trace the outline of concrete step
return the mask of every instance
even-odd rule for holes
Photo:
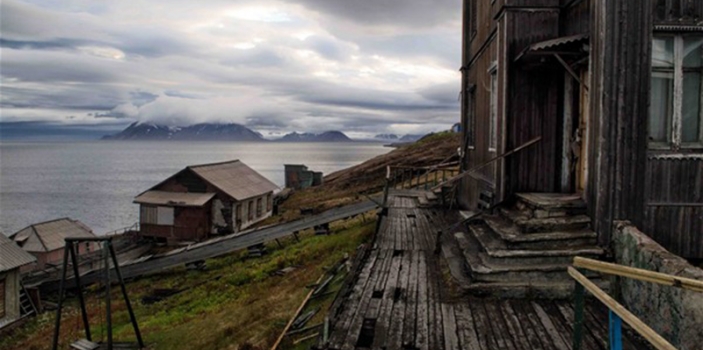
[[[531,218],[521,211],[514,209],[500,208],[500,213],[503,217],[517,225],[522,233],[540,233],[560,231],[569,231],[582,230],[590,228],[591,219],[585,215],[578,215],[558,217],[540,218]]]
[[[559,282],[513,282],[491,283],[473,283],[464,289],[466,293],[471,295],[497,298],[544,299],[568,299],[573,297],[575,281],[561,281]],[[608,293],[610,289],[609,281],[602,279],[591,279],[595,284]]]
[[[516,265],[525,264],[546,264],[569,263],[572,261],[574,256],[581,256],[594,258],[598,258],[604,254],[604,250],[594,245],[574,246],[570,247],[560,246],[555,249],[510,249],[504,240],[498,239],[490,228],[484,224],[472,224],[468,226],[469,231],[480,247],[479,251],[487,256],[481,258],[490,263],[504,264],[505,265],[512,264]]]
[[[532,213],[531,217],[538,218],[560,217],[567,216],[577,215],[586,213],[586,204],[578,194],[548,193],[520,193],[516,195],[517,200],[516,207],[521,210],[530,210]]]
[[[597,234],[589,229],[585,229],[574,231],[522,234],[518,226],[500,216],[484,216],[483,218],[485,223],[499,239],[505,241],[506,247],[510,249],[529,249],[533,250],[544,249],[551,249],[563,247],[574,247],[592,245],[597,245]]]

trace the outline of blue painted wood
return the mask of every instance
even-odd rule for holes
[[[622,321],[620,317],[611,310],[609,310],[609,316],[610,350],[623,350],[622,341]]]

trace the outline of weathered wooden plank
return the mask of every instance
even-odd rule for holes
[[[428,311],[430,334],[429,344],[431,349],[441,348],[442,344],[444,344],[444,332],[441,308],[441,280],[438,275],[438,267],[436,257],[426,255],[428,286],[428,298],[430,301]]]
[[[530,345],[534,349],[544,349],[538,333],[536,332],[529,319],[529,316],[525,312],[523,307],[524,301],[520,300],[511,300],[510,303],[511,306],[514,311],[514,315],[518,318],[520,325]]]
[[[391,255],[392,262],[388,279],[384,289],[381,307],[377,318],[374,341],[372,347],[378,349],[386,346],[386,341],[390,327],[391,317],[392,310],[393,310],[395,290],[399,282],[401,269],[401,265],[403,260],[403,256],[397,256]]]
[[[502,310],[499,306],[497,300],[485,301],[484,306],[486,310],[487,316],[490,321],[491,328],[493,329],[493,334],[498,345],[497,349],[514,349],[515,347],[512,340],[513,335],[512,335],[507,327],[504,319],[502,315]]]
[[[568,339],[564,339],[562,335],[553,323],[547,312],[543,309],[541,305],[533,301],[531,304],[535,311],[537,316],[547,333],[551,338],[554,345],[557,349],[566,349],[568,343],[572,343]]]
[[[565,321],[564,325],[567,325],[569,330],[568,334],[573,337],[574,314],[574,309],[568,304],[564,303],[560,303],[556,305],[559,310],[560,314]],[[607,350],[603,347],[607,344],[599,344],[597,339],[593,335],[589,328],[584,323],[584,329],[586,330],[583,335],[582,342],[583,349],[586,350],[590,349],[597,350]]]
[[[444,350],[460,350],[460,343],[458,338],[457,325],[456,321],[455,314],[454,306],[444,303],[441,304],[442,311],[442,315],[444,332],[445,337]]]
[[[428,285],[430,281],[427,274],[427,264],[424,252],[418,251],[417,254],[419,258],[417,268],[417,300],[416,323],[416,327],[415,346],[420,349],[428,349],[430,333],[429,326],[429,310],[431,301],[428,297]]]
[[[368,282],[373,267],[377,258],[378,251],[372,251],[364,265],[358,277],[346,302],[345,302],[343,311],[337,318],[333,332],[330,338],[330,344],[332,348],[341,348],[345,341],[352,320],[358,309],[362,294]]]
[[[473,315],[470,308],[467,303],[460,303],[455,306],[455,317],[461,349],[466,350],[481,350],[481,349],[476,332]]]
[[[515,312],[510,304],[507,300],[501,300],[499,303],[499,307],[504,318],[513,340],[516,349],[531,349],[532,347],[529,342],[521,326],[518,318],[515,314]]]
[[[403,252],[402,265],[399,275],[398,289],[394,293],[394,302],[387,341],[386,348],[391,349],[398,349],[402,347],[402,337],[404,325],[404,316],[407,296],[406,293],[409,282],[409,273],[411,258],[411,252]]]
[[[376,251],[376,259],[373,268],[371,269],[368,281],[365,285],[355,311],[351,316],[349,327],[344,343],[341,348],[344,349],[353,349],[358,339],[363,326],[366,312],[371,302],[375,286],[377,281],[381,276],[381,271],[379,271],[382,267],[387,256],[388,250]]]
[[[404,323],[402,341],[402,345],[405,347],[409,347],[414,346],[417,329],[417,307],[418,273],[419,253],[415,252],[412,252],[412,258],[408,273],[409,273],[409,280],[406,297],[406,307],[404,315]]]
[[[522,309],[543,346],[543,349],[560,350],[554,346],[553,340],[550,336],[540,320],[538,316],[531,303],[525,300],[522,304]]]
[[[498,349],[498,345],[495,340],[490,324],[491,320],[487,317],[487,313],[482,301],[477,302],[475,298],[474,301],[469,303],[471,313],[474,317],[476,333],[480,344],[483,350],[491,350]]]

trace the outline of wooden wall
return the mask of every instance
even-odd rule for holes
[[[590,33],[590,0],[571,0],[567,2],[565,1],[564,7],[561,12],[561,30],[562,36],[568,36],[587,33]]]
[[[545,65],[537,69],[527,69],[518,64],[513,64],[509,72],[510,85],[508,89],[507,126],[506,150],[513,149],[538,136],[543,137],[539,143],[511,157],[506,161],[507,195],[517,192],[558,192],[559,187],[561,144],[561,134],[560,93],[563,82],[563,68],[557,65]],[[537,11],[516,9],[506,11],[508,54],[510,61],[531,44],[559,37],[559,12],[551,9]]]
[[[589,161],[589,176],[587,188],[587,199],[590,216],[593,220],[594,228],[599,234],[599,242],[604,245],[609,244],[613,220],[629,220],[641,228],[644,216],[646,156],[647,142],[647,121],[649,102],[652,20],[651,7],[642,5],[642,0],[591,0],[592,19],[591,28],[591,77],[589,84],[591,118],[590,139],[593,145]]]
[[[655,24],[684,25],[700,25],[701,20],[703,20],[703,1],[697,0],[650,0],[653,6],[654,16],[654,20]]]

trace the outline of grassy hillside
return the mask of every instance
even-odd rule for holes
[[[354,255],[359,245],[369,241],[375,227],[375,217],[369,213],[365,217],[332,224],[333,235],[327,236],[315,236],[310,232],[302,233],[300,242],[290,239],[281,240],[282,248],[274,242],[267,245],[269,254],[259,258],[247,258],[245,252],[236,252],[224,257],[208,260],[206,271],[189,271],[184,268],[175,269],[165,273],[130,281],[127,286],[144,339],[149,349],[267,349],[272,345],[308,292],[307,286],[315,282],[323,273],[346,255]],[[436,164],[455,154],[459,143],[459,135],[444,133],[430,136],[418,143],[400,148],[351,168],[327,175],[323,186],[296,192],[282,205],[282,215],[268,220],[269,224],[299,217],[301,206],[321,210],[364,199],[359,193],[381,192],[387,165],[427,166]],[[25,325],[11,333],[0,336],[0,349],[50,349],[55,313],[49,312],[28,320]],[[84,337],[81,327],[80,312],[76,301],[73,297],[63,315],[61,339],[62,348],[67,348],[70,342]],[[88,294],[87,300],[94,339],[106,339],[104,306],[98,286],[92,286]],[[113,289],[113,320],[115,341],[130,341],[134,339],[125,305],[121,300],[117,289]],[[320,308],[308,325],[320,323],[335,295],[331,294],[312,302],[307,310]],[[145,303],[142,299],[154,296],[157,290],[169,290],[177,293],[154,303]],[[293,347],[288,338],[281,348],[306,348],[304,343]],[[275,272],[294,266],[291,272],[281,275]],[[337,278],[329,289],[334,290],[339,284],[341,278]]]

